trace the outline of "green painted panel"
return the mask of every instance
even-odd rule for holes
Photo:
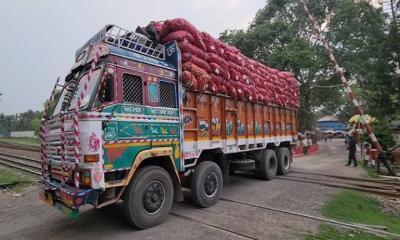
[[[113,169],[124,168],[130,168],[132,165],[134,160],[139,152],[150,148],[148,144],[143,146],[138,146],[111,148],[105,148],[104,151],[104,164],[112,164],[113,168]]]
[[[157,86],[155,83],[150,83],[149,86],[149,95],[150,101],[154,102],[158,102]]]
[[[116,122],[109,122],[108,121],[107,126],[104,130],[104,134],[106,142],[107,141],[114,141],[118,139],[118,123]]]
[[[158,116],[173,117],[178,117],[179,113],[178,109],[172,109],[156,107],[143,106],[139,105],[117,104],[115,105],[109,106],[103,109],[103,112],[109,113],[113,112],[118,114],[119,113],[127,114],[148,115]]]
[[[148,138],[150,134],[149,135],[148,127],[149,123],[142,123],[125,121],[122,121],[118,122],[118,139],[127,139],[144,138]]]

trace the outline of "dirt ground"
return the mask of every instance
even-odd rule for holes
[[[220,201],[213,207],[206,209],[201,209],[188,202],[176,203],[173,208],[172,212],[163,224],[147,230],[137,230],[128,224],[123,215],[121,203],[98,210],[90,208],[85,209],[77,220],[69,219],[59,212],[38,200],[36,185],[28,188],[20,195],[0,192],[0,239],[111,239],[115,240],[122,239],[303,239],[305,234],[315,233],[320,223],[314,220],[256,208],[242,204]],[[338,189],[313,184],[276,179],[272,181],[262,181],[248,176],[236,175],[231,178],[231,183],[224,186],[222,197],[250,203],[319,216],[319,209]],[[321,150],[319,154],[295,158],[292,170],[307,171],[354,176],[366,175],[361,168],[344,167],[347,152],[342,141],[335,141],[328,143],[321,143]]]

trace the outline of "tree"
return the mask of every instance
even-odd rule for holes
[[[282,1],[270,0],[263,9],[259,10],[254,19],[247,30],[227,30],[222,33],[220,39],[238,47],[244,54],[254,58],[270,66],[291,71],[295,73],[300,83],[301,101],[301,106],[299,110],[300,129],[311,129],[314,124],[315,113],[323,110],[342,115],[342,117],[349,114],[341,114],[342,111],[351,109],[346,95],[341,88],[316,88],[315,85],[322,86],[340,83],[327,57],[321,44],[310,30],[310,26],[303,11],[299,6],[297,0],[288,0]],[[382,81],[382,72],[387,73],[388,57],[382,38],[385,39],[387,24],[387,17],[381,9],[374,8],[366,1],[342,0],[310,0],[307,5],[320,25],[324,26],[323,30],[340,62],[341,66],[346,70],[346,75],[349,80],[365,83],[365,89],[363,97],[370,97],[369,92],[374,92],[372,81]]]
[[[36,116],[36,117],[32,119],[31,124],[31,128],[35,133],[36,136],[40,136],[39,135],[40,128],[41,116]]]

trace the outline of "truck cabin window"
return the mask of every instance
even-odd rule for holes
[[[101,69],[99,68],[93,72],[89,82],[89,74],[87,73],[83,74],[83,75],[80,79],[71,100],[69,104],[69,110],[75,109],[78,100],[81,96],[80,97],[82,90],[83,92],[83,97],[81,100],[80,104],[81,108],[83,108],[87,107],[93,95],[95,95],[98,82],[100,77]],[[87,83],[87,87],[86,91],[84,91],[84,87]]]
[[[127,74],[124,74],[123,77],[122,82],[123,98],[123,102],[126,103],[131,103],[136,104],[143,105],[143,85],[142,78],[139,76]]]
[[[111,76],[109,75],[105,77],[102,82],[99,91],[99,99],[101,105],[101,103],[105,103],[112,102],[114,99],[114,78]]]
[[[177,98],[176,85],[173,83],[165,81],[161,81],[159,82],[160,102],[160,107],[175,108],[177,108]]]

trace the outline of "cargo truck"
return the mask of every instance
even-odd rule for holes
[[[42,174],[40,182],[40,198],[71,217],[77,217],[81,206],[88,204],[101,208],[122,200],[125,214],[129,222],[139,228],[147,228],[159,224],[168,214],[174,201],[183,201],[182,188],[190,189],[193,201],[201,207],[210,207],[217,202],[224,184],[229,183],[229,174],[235,171],[252,172],[264,180],[271,180],[278,174],[286,174],[290,171],[292,160],[291,150],[296,134],[297,110],[276,105],[236,100],[225,95],[188,90],[182,83],[181,53],[176,41],[163,45],[151,40],[146,36],[111,24],[102,29],[77,51],[75,61],[60,90],[54,91],[57,99],[52,110],[42,119],[41,130]]]

